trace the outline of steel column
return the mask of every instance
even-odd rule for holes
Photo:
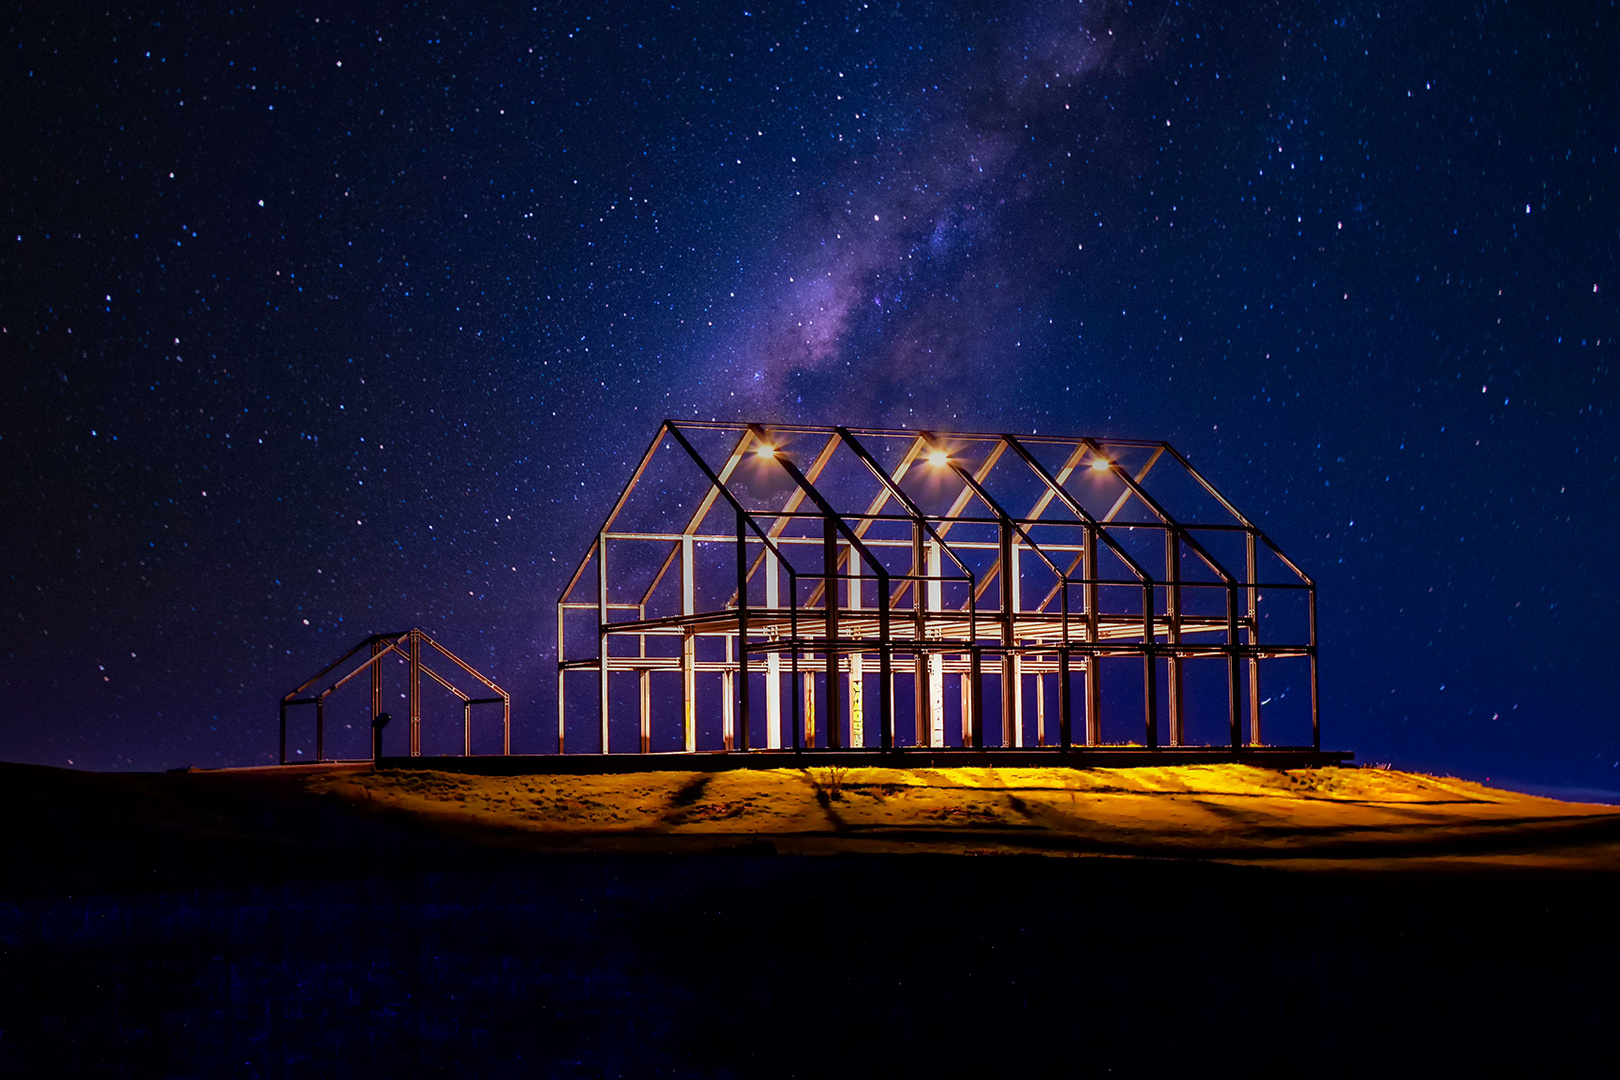
[[[817,729],[816,696],[813,670],[805,669],[801,677],[804,701],[804,736],[803,745],[806,750],[815,749]]]
[[[1060,750],[1066,754],[1070,750],[1072,743],[1072,711],[1070,691],[1071,687],[1071,659],[1070,650],[1064,646],[1059,653],[1059,695]]]
[[[1034,677],[1036,696],[1036,745],[1043,748],[1046,744],[1045,703],[1045,678],[1044,673],[1037,673]]]
[[[370,673],[371,691],[371,716],[373,720],[381,711],[382,688],[381,683],[381,664],[376,659],[385,647],[382,642],[373,636],[371,647],[372,664]]]
[[[1095,746],[1101,744],[1101,675],[1098,648],[1100,640],[1100,588],[1098,582],[1098,545],[1101,526],[1088,524],[1085,534],[1084,549],[1083,589],[1085,594],[1087,658],[1085,701],[1086,746]]]
[[[607,535],[605,531],[597,536],[597,587],[598,637],[598,688],[600,753],[609,753],[609,651],[610,647],[608,601]]]
[[[1247,661],[1249,708],[1249,743],[1257,746],[1262,744],[1258,648],[1259,644],[1258,575],[1256,537],[1253,530],[1246,530],[1247,616],[1248,620],[1247,635],[1250,652]]]
[[[1000,657],[1001,681],[1001,746],[1022,746],[1020,666],[1017,657],[1011,650],[1016,644],[1014,623],[1017,601],[1016,546],[1010,521],[1003,516],[998,525],[998,543],[1000,563],[1000,641],[1005,648]]]
[[[1170,746],[1181,746],[1185,742],[1183,679],[1182,665],[1180,656],[1182,604],[1180,539],[1177,530],[1168,527],[1165,531],[1166,544],[1167,610],[1167,636],[1169,647],[1167,654],[1167,686]]]
[[[864,721],[865,717],[864,674],[863,654],[858,647],[848,653],[848,675],[847,709],[849,718],[849,746],[854,750],[865,746]],[[863,607],[860,561],[851,549],[848,560],[844,560],[848,568],[847,595],[847,609],[853,614],[858,613]]]
[[[802,715],[801,706],[803,680],[801,676],[799,658],[800,650],[798,626],[797,589],[797,575],[790,571],[788,583],[789,589],[790,619],[790,663],[789,694],[792,705],[790,730],[791,746],[795,751],[801,748]]]
[[[767,748],[776,749],[782,747],[781,680],[781,659],[779,650],[773,648],[766,656],[766,726]],[[780,567],[776,554],[767,547],[764,565],[766,576],[766,607],[776,619],[780,608]]]
[[[1319,707],[1317,630],[1317,604],[1316,589],[1313,583],[1308,589],[1309,651],[1312,732],[1313,748],[1320,751],[1321,745]]]
[[[558,670],[557,675],[557,754],[564,754],[566,706],[564,639],[564,606],[559,600],[556,616],[556,631]]]
[[[696,748],[695,715],[696,706],[695,661],[695,632],[688,626],[683,630],[681,658],[683,750],[693,752]],[[680,543],[681,610],[683,617],[695,614],[695,553],[693,536],[682,535]]]
[[[1229,711],[1229,736],[1231,749],[1235,752],[1241,749],[1242,739],[1243,708],[1242,703],[1243,691],[1240,664],[1240,646],[1237,610],[1238,602],[1236,584],[1228,584],[1226,588],[1227,635],[1226,656],[1228,671]]]
[[[408,644],[410,683],[408,690],[409,734],[409,754],[414,757],[420,755],[421,702],[421,672],[422,668],[420,652],[421,637],[419,631],[413,630],[409,633]]]
[[[971,745],[972,735],[971,670],[972,657],[970,653],[962,653],[959,660],[965,665],[963,672],[958,676],[960,745],[966,747]]]
[[[887,752],[895,748],[895,719],[894,712],[890,601],[890,580],[887,572],[880,572],[877,581],[877,596],[879,604],[879,683],[880,749]]]
[[[745,514],[739,509],[736,515],[737,540],[738,636],[737,660],[738,727],[734,737],[734,748],[745,750],[750,748],[751,702],[749,679],[749,664],[750,654],[748,649],[749,611],[747,595],[748,569]]]
[[[838,554],[836,519],[828,515],[823,524],[824,595],[825,629],[827,641],[825,656],[827,709],[826,725],[828,749],[840,749],[843,744],[843,697],[839,666],[840,651],[836,644],[839,634],[840,599],[838,593]]]
[[[721,677],[722,750],[729,751],[736,749],[734,745],[736,721],[735,696],[735,671],[728,669],[722,669]],[[726,634],[724,641],[724,661],[728,664],[734,662],[734,644],[731,634]]]
[[[968,723],[971,729],[971,745],[976,749],[982,749],[984,745],[982,662],[982,654],[979,646],[975,645],[970,649],[970,683],[969,702],[971,707]]]
[[[927,631],[926,596],[923,575],[927,574],[924,548],[923,527],[919,521],[912,526],[912,555],[914,638],[918,645],[914,653],[914,701],[915,727],[914,746],[933,746],[929,684],[929,657],[920,644],[925,640]]]
[[[924,654],[924,662],[927,673],[926,695],[927,699],[926,712],[929,733],[928,746],[939,747],[944,746],[943,671],[943,653],[929,649]],[[927,611],[938,614],[943,611],[943,561],[940,541],[930,540],[925,543],[927,573],[929,578],[926,584]],[[942,640],[936,635],[932,640]]]
[[[639,752],[645,754],[650,752],[651,708],[650,681],[651,671],[645,668],[638,672],[640,714],[639,719]]]

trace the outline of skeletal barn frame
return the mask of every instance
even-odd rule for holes
[[[558,601],[558,753],[565,752],[573,681],[588,675],[595,683],[596,752],[1033,747],[1070,748],[1215,746],[1235,752],[1262,745],[1263,674],[1270,664],[1290,663],[1309,694],[1309,749],[1320,752],[1315,583],[1167,442],[1084,437],[665,420]],[[1225,715],[1206,722],[1201,741],[1189,728],[1188,672],[1202,671],[1202,709],[1223,698]],[[1117,713],[1140,704],[1143,727],[1119,739]],[[699,706],[700,686],[719,685],[719,725]],[[623,692],[638,682],[633,738]],[[1057,708],[1055,740],[1047,722],[1049,687]],[[1112,669],[1141,665],[1134,687]],[[878,709],[872,717],[866,683],[874,678]]]
[[[289,707],[314,706],[314,762],[327,761],[325,742],[325,711],[328,697],[363,674],[369,677],[372,717],[382,714],[383,662],[392,655],[405,662],[408,712],[408,756],[421,756],[422,680],[423,674],[453,695],[462,705],[463,757],[472,755],[472,706],[499,704],[502,708],[502,755],[510,756],[511,732],[511,695],[420,628],[370,635],[280,699],[278,763],[287,765]],[[477,698],[450,680],[458,673],[488,693]],[[430,659],[435,653],[448,664],[449,677],[430,667],[424,658],[425,651]]]

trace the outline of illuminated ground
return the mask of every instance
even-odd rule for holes
[[[1620,808],[1563,802],[1500,790],[1465,781],[1384,770],[1335,768],[1282,771],[1225,764],[1117,769],[956,769],[826,768],[701,772],[666,771],[623,775],[486,777],[426,770],[311,774],[306,781],[310,791],[335,794],[370,808],[402,811],[464,833],[477,832],[554,850],[697,852],[759,841],[782,853],[891,852],[1147,856],[1268,863],[1303,868],[1478,863],[1620,869]]]
[[[1176,1075],[1584,1075],[1613,1056],[1612,1019],[1620,1004],[1620,808],[1555,802],[1448,779],[1365,769],[1274,771],[1232,765],[1117,769],[788,770],[501,778],[363,766],[107,775],[0,763],[0,1075],[742,1077]]]
[[[1121,768],[813,768],[574,775],[485,776],[429,769],[372,770],[370,765],[274,768],[163,774],[100,774],[0,763],[0,811],[13,823],[0,854],[18,872],[0,879],[0,895],[210,881],[224,875],[245,880],[324,866],[430,864],[450,850],[614,854],[740,852],[789,855],[876,854],[1107,856],[1229,863],[1301,870],[1450,868],[1620,870],[1620,807],[1565,802],[1496,789],[1464,780],[1366,768],[1274,770],[1235,764]]]

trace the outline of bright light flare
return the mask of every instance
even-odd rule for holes
[[[946,466],[949,462],[949,456],[945,451],[937,449],[929,452],[927,456],[928,463],[933,466],[941,468]]]
[[[1107,472],[1111,466],[1111,462],[1103,458],[1095,458],[1089,467],[1094,471],[1101,472]]]
[[[773,460],[776,456],[776,448],[772,446],[762,444],[756,448],[754,452],[756,457],[766,460]]]

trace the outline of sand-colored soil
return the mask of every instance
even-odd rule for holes
[[[782,853],[899,852],[1078,855],[1209,859],[1313,869],[1477,865],[1620,870],[1620,807],[1565,802],[1499,790],[1468,781],[1375,769],[1331,768],[1278,771],[1240,765],[1196,765],[1113,769],[1013,768],[824,768],[703,772],[667,771],[605,776],[483,776],[425,770],[310,772],[302,780],[310,792],[334,795],[374,811],[394,811],[465,836],[554,850],[695,851],[769,844]]]

